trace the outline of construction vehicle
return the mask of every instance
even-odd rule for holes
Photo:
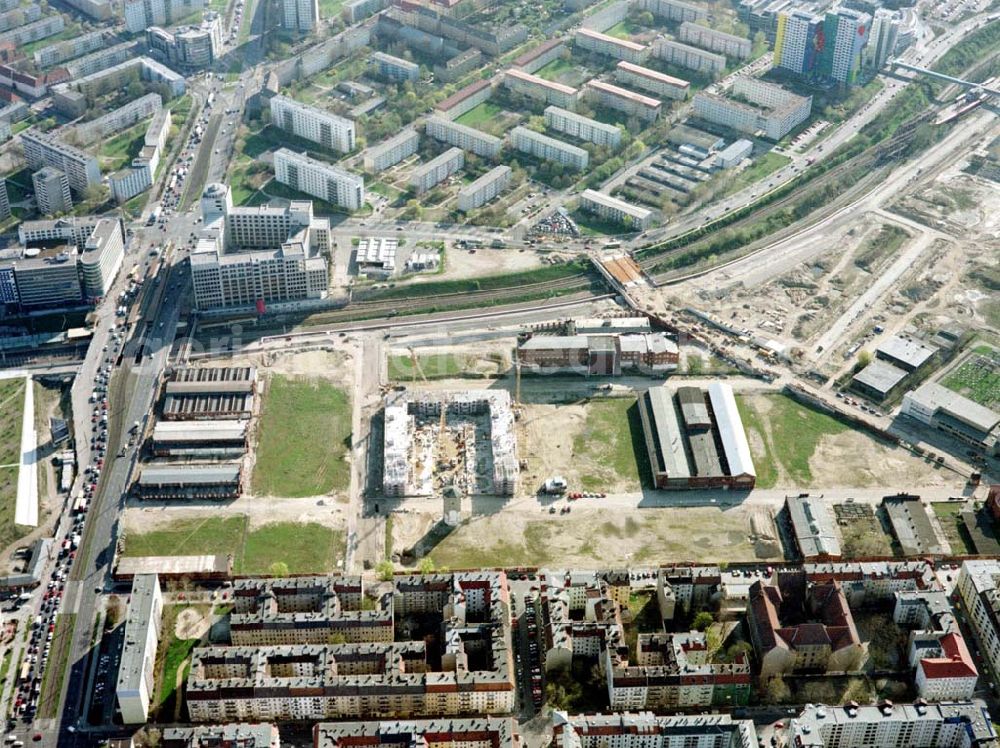
[[[564,477],[556,475],[546,480],[543,486],[543,493],[550,495],[561,495],[565,493],[568,487],[568,483]]]

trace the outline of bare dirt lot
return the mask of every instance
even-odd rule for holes
[[[524,565],[541,566],[557,563],[568,567],[591,568],[630,564],[652,564],[682,561],[746,561],[778,558],[780,553],[769,509],[665,508],[605,510],[598,505],[576,505],[570,514],[551,514],[529,501],[498,512],[473,516],[449,531],[438,522],[439,514],[408,512],[393,515],[393,547],[400,552],[417,546],[416,556],[429,555],[438,567],[459,568]],[[770,539],[760,542],[755,532],[771,532]]]

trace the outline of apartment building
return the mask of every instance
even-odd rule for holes
[[[343,7],[348,16],[350,23],[353,24],[362,20],[383,10],[388,7],[388,0],[349,0]]]
[[[706,20],[708,14],[706,8],[680,0],[640,0],[637,7],[651,12],[655,16],[671,21],[677,22]]]
[[[864,61],[870,69],[880,70],[893,55],[899,38],[900,20],[897,12],[884,8],[875,9],[869,40],[864,51]]]
[[[175,25],[180,20],[205,7],[205,0],[124,0],[123,9],[126,28],[129,33],[141,33],[151,26],[159,26],[163,27]]]
[[[578,89],[555,82],[512,68],[504,72],[504,85],[511,90],[522,95],[567,109],[574,110],[580,93]]]
[[[629,663],[626,649],[624,655],[608,651],[606,667],[608,674],[609,704],[612,711],[654,710],[659,711],[681,708],[746,705],[749,701],[752,677],[749,659],[742,653],[729,663],[714,663],[710,661],[705,633],[692,631],[685,633],[640,633],[636,643],[636,663]]]
[[[499,138],[471,127],[455,122],[439,116],[431,116],[426,121],[425,131],[428,136],[488,159],[495,159],[499,157],[503,141]]]
[[[667,98],[678,100],[686,99],[690,88],[690,82],[621,60],[616,67],[615,74],[617,81]]]
[[[547,128],[602,146],[613,148],[618,148],[621,141],[621,131],[618,127],[600,122],[559,107],[549,105],[544,111],[545,123]]]
[[[383,719],[414,716],[510,714],[516,702],[510,627],[511,609],[506,577],[502,572],[469,572],[450,574],[399,576],[393,580],[392,607],[397,615],[441,615],[440,668],[432,668],[428,640],[340,644],[195,648],[186,695],[192,721],[285,720],[323,720],[364,714]]]
[[[400,162],[406,158],[416,153],[419,145],[419,136],[415,129],[409,128],[405,129],[376,146],[371,147],[366,150],[363,161],[364,169],[370,173],[378,173]]]
[[[862,54],[867,44],[871,31],[872,17],[867,13],[846,7],[838,7],[826,12],[823,24],[824,44],[819,54],[817,69],[819,74],[840,84],[849,86],[857,83],[862,61]]]
[[[468,212],[482,206],[491,201],[500,194],[509,186],[512,176],[512,170],[507,165],[498,165],[461,189],[457,196],[457,208],[463,212]]]
[[[65,29],[65,18],[59,14],[53,14],[30,23],[13,28],[0,34],[0,44],[9,43],[15,47],[20,47],[60,33]]]
[[[609,745],[615,748],[753,748],[759,744],[752,719],[736,720],[726,714],[709,714],[685,716],[659,716],[649,712],[631,713],[569,715],[559,712],[553,728],[553,748],[604,748]]]
[[[171,124],[171,113],[169,109],[161,109],[151,121],[144,137],[144,144],[138,156],[133,159],[130,167],[110,177],[109,181],[113,198],[120,204],[125,202],[152,187]]]
[[[102,29],[78,35],[74,38],[43,47],[33,53],[34,63],[40,68],[47,68],[100,49],[104,47],[106,40],[105,36],[107,32]]]
[[[147,44],[153,56],[178,67],[189,70],[200,70],[208,67],[218,60],[222,53],[223,45],[222,17],[214,12],[206,12],[201,24],[186,26],[170,31],[157,26],[152,26],[146,30]]]
[[[454,119],[469,111],[489,99],[492,95],[492,86],[489,80],[479,80],[465,87],[436,105],[435,110],[448,119]]]
[[[12,216],[6,181],[5,179],[0,178],[0,220],[6,220]]]
[[[410,179],[410,184],[418,195],[429,190],[464,167],[464,153],[460,148],[452,147],[434,158],[430,161],[420,165],[413,172]]]
[[[564,165],[574,170],[579,171],[586,169],[589,161],[589,155],[587,151],[579,147],[534,131],[519,125],[510,132],[510,142],[513,148],[543,160],[551,160]]]
[[[274,153],[274,167],[276,180],[280,183],[338,206],[357,211],[365,204],[364,181],[362,177],[348,172],[336,166],[314,159],[303,153],[297,153],[286,148],[281,148]]]
[[[162,108],[162,99],[158,93],[150,93],[139,97],[95,119],[77,126],[75,132],[78,142],[88,144],[133,126],[146,119],[158,113]]]
[[[464,748],[517,748],[522,744],[512,719],[489,716],[444,720],[417,720],[320,723],[313,727],[313,748],[388,748],[392,746],[449,745]]]
[[[282,0],[282,12],[283,28],[301,33],[308,33],[315,29],[320,21],[318,0]]]
[[[344,153],[352,152],[356,145],[356,130],[354,121],[333,114],[313,106],[302,104],[281,94],[271,97],[270,104],[271,123],[277,127],[299,137],[318,143],[327,148]]]
[[[154,667],[159,636],[163,601],[157,574],[141,574],[134,577],[125,623],[121,659],[116,687],[116,695],[123,724],[145,724],[148,718],[150,701],[154,687]]]
[[[787,70],[798,75],[809,75],[814,72],[823,44],[818,41],[823,34],[823,18],[817,15],[802,9],[793,9],[778,13],[773,59],[775,67]]]
[[[807,705],[799,715],[789,720],[785,731],[790,744],[800,748],[996,748],[997,738],[986,704],[980,701],[970,701],[934,704],[921,702],[911,705],[885,701],[876,706],[857,706],[852,702],[844,706]]]
[[[721,125],[745,134],[760,134],[773,141],[778,141],[807,119],[811,111],[812,97],[805,97],[792,93],[777,85],[749,77],[740,77],[734,83],[733,90],[739,100],[703,92],[697,93],[693,100],[693,109],[696,116],[709,122]]]
[[[276,726],[268,723],[249,724],[245,723],[233,723],[222,725],[202,725],[191,727],[167,727],[163,728],[159,745],[163,748],[280,748],[280,735]]]
[[[135,56],[139,43],[135,41],[129,41],[105,48],[75,59],[69,62],[64,66],[72,79],[82,78],[120,64]]]
[[[284,579],[241,579],[235,581],[232,594],[233,608],[230,621],[230,637],[234,646],[268,646],[298,644],[324,644],[334,641],[347,643],[392,642],[394,636],[392,594],[387,592],[374,601],[366,601],[362,577],[296,577]]]
[[[57,169],[65,174],[72,189],[82,194],[90,188],[101,185],[101,174],[96,157],[92,155],[62,142],[49,135],[30,129],[21,133],[20,137],[24,148],[25,157],[29,167],[34,170],[47,166]]]
[[[68,212],[72,209],[73,204],[68,180],[65,174],[57,169],[46,166],[33,173],[32,180],[36,203],[39,211],[42,215],[50,216]]]
[[[603,81],[593,79],[586,84],[588,93],[592,96],[603,106],[620,111],[645,121],[655,121],[660,115],[662,103],[658,100]]]
[[[726,65],[726,58],[722,55],[704,50],[661,36],[654,40],[651,46],[651,55],[665,62],[671,64],[715,77],[720,75],[724,72]]]
[[[0,33],[41,19],[41,4],[21,5],[20,3],[9,0],[0,5]]]
[[[581,27],[574,32],[574,44],[582,49],[637,64],[644,62],[650,50],[644,45]]]
[[[997,584],[1000,579],[1000,562],[995,559],[966,560],[962,565],[957,582],[957,589],[965,608],[966,618],[978,640],[981,655],[989,662],[991,671],[995,673],[1000,665],[1000,591]]]
[[[528,73],[534,73],[560,57],[568,51],[562,38],[553,38],[547,40],[515,59],[511,65]]]
[[[608,661],[608,651],[613,652],[612,659],[627,648],[619,604],[609,596],[607,582],[590,572],[565,571],[546,574],[540,581],[537,606],[541,616],[543,663],[546,672],[570,669],[576,659],[597,660],[603,669]]]
[[[752,43],[750,39],[715,30],[696,22],[683,22],[679,29],[679,38],[681,42],[689,44],[729,57],[737,59],[748,59],[752,53]]]
[[[401,58],[381,52],[374,52],[369,59],[370,64],[376,76],[384,80],[391,82],[417,81],[419,77],[419,65]]]

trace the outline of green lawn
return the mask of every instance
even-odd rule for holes
[[[145,133],[149,123],[144,121],[108,139],[101,142],[98,152],[102,168],[108,171],[116,171],[124,167],[137,155],[143,146]]]
[[[579,210],[572,213],[572,218],[576,223],[582,235],[591,236],[614,236],[629,233],[629,230],[623,225],[613,221],[603,219],[591,213]]]
[[[548,63],[537,71],[534,75],[549,80],[556,80],[563,74],[571,71],[575,69],[575,65],[570,57],[565,58],[560,57]]]
[[[965,361],[940,382],[943,386],[987,407],[996,408],[1000,405],[1000,352],[987,345],[975,347],[972,356]]]
[[[22,378],[0,380],[0,547],[8,545],[27,534],[31,528],[18,526],[14,523],[20,455],[20,443],[25,391],[24,382]]]
[[[503,111],[501,107],[489,101],[485,101],[458,117],[455,121],[461,124],[471,127],[479,127],[490,122]]]
[[[34,52],[44,47],[79,36],[81,31],[81,26],[73,22],[67,22],[62,32],[35,41],[20,45],[18,48],[19,53],[27,57],[32,57]]]
[[[583,432],[575,437],[572,448],[575,460],[578,464],[587,466],[589,472],[582,474],[580,479],[583,490],[601,490],[622,480],[627,481],[636,490],[642,485],[651,485],[647,453],[643,441],[637,403],[631,397],[592,401],[587,404],[586,422]]]
[[[345,392],[322,380],[295,379],[282,376],[275,376],[270,379],[264,397],[256,464],[254,469],[253,488],[255,494],[291,497],[313,496],[346,489],[349,484],[349,467],[346,457],[349,451],[351,434],[351,414],[350,399]]]
[[[726,172],[722,177],[725,181],[725,187],[717,197],[722,197],[732,194],[757,182],[791,162],[790,158],[781,154],[770,152],[758,157],[750,167],[736,174]],[[767,190],[765,186],[761,191]]]
[[[738,406],[748,428],[758,432],[761,439],[750,438],[751,450],[758,476],[757,486],[763,488],[772,487],[776,479],[774,463],[778,462],[795,485],[808,485],[812,479],[809,462],[819,442],[824,436],[838,434],[848,430],[848,426],[825,414],[805,407],[786,395],[765,395],[771,407],[765,412],[752,407],[741,397],[737,396]]]
[[[955,501],[957,502],[933,502],[931,506],[940,523],[953,554],[957,555],[964,554],[976,554],[975,549],[961,516],[961,511],[966,507],[966,502]]]
[[[190,656],[191,652],[200,640],[196,638],[192,639],[180,639],[175,636],[175,625],[178,614],[183,610],[191,606],[184,604],[165,606],[163,610],[160,649],[166,643],[165,649],[162,655],[162,668],[158,669],[156,682],[159,686],[156,697],[155,706],[160,707],[172,697],[177,690],[177,682],[178,672],[185,664]]]
[[[340,13],[341,9],[344,4],[344,0],[319,0],[319,14],[321,19],[329,19],[338,17]]]
[[[417,355],[417,370],[415,370],[410,356],[406,355],[389,356],[388,361],[388,376],[390,380],[398,381],[402,380],[415,381],[421,378],[421,372],[425,378],[445,378],[463,373],[466,369],[465,361],[459,356],[447,354],[439,355]]]
[[[342,566],[346,546],[344,533],[316,523],[304,523],[281,522],[262,526],[248,535],[244,549],[243,564],[238,573],[245,574],[299,574],[331,571]]]
[[[226,554],[234,557],[234,572],[238,574],[303,573],[322,573],[335,570],[342,565],[345,548],[344,532],[313,523],[300,524],[288,522],[267,524],[249,531],[247,516],[241,515],[232,517],[208,517],[203,520],[177,520],[164,528],[143,533],[130,533],[125,536],[124,556],[156,556]]]
[[[607,35],[622,39],[629,40],[636,34],[641,33],[644,29],[626,18],[613,26],[604,32]]]
[[[76,613],[63,613],[57,615],[55,619],[55,629],[49,658],[43,675],[37,713],[38,719],[48,719],[57,716],[62,685],[64,680],[70,653],[73,633],[76,621]]]

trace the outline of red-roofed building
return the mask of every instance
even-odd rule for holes
[[[930,701],[957,701],[971,699],[974,693],[979,675],[970,653],[960,633],[952,632],[939,637],[939,648],[935,651],[928,651],[929,656],[922,657],[917,663],[915,684],[921,697]]]
[[[848,671],[857,669],[867,657],[867,646],[861,642],[845,596],[838,582],[808,585],[805,589],[790,586],[784,590],[757,581],[750,588],[747,615],[751,641],[756,652],[762,679],[794,671]],[[782,625],[783,614],[801,621],[792,625]]]

